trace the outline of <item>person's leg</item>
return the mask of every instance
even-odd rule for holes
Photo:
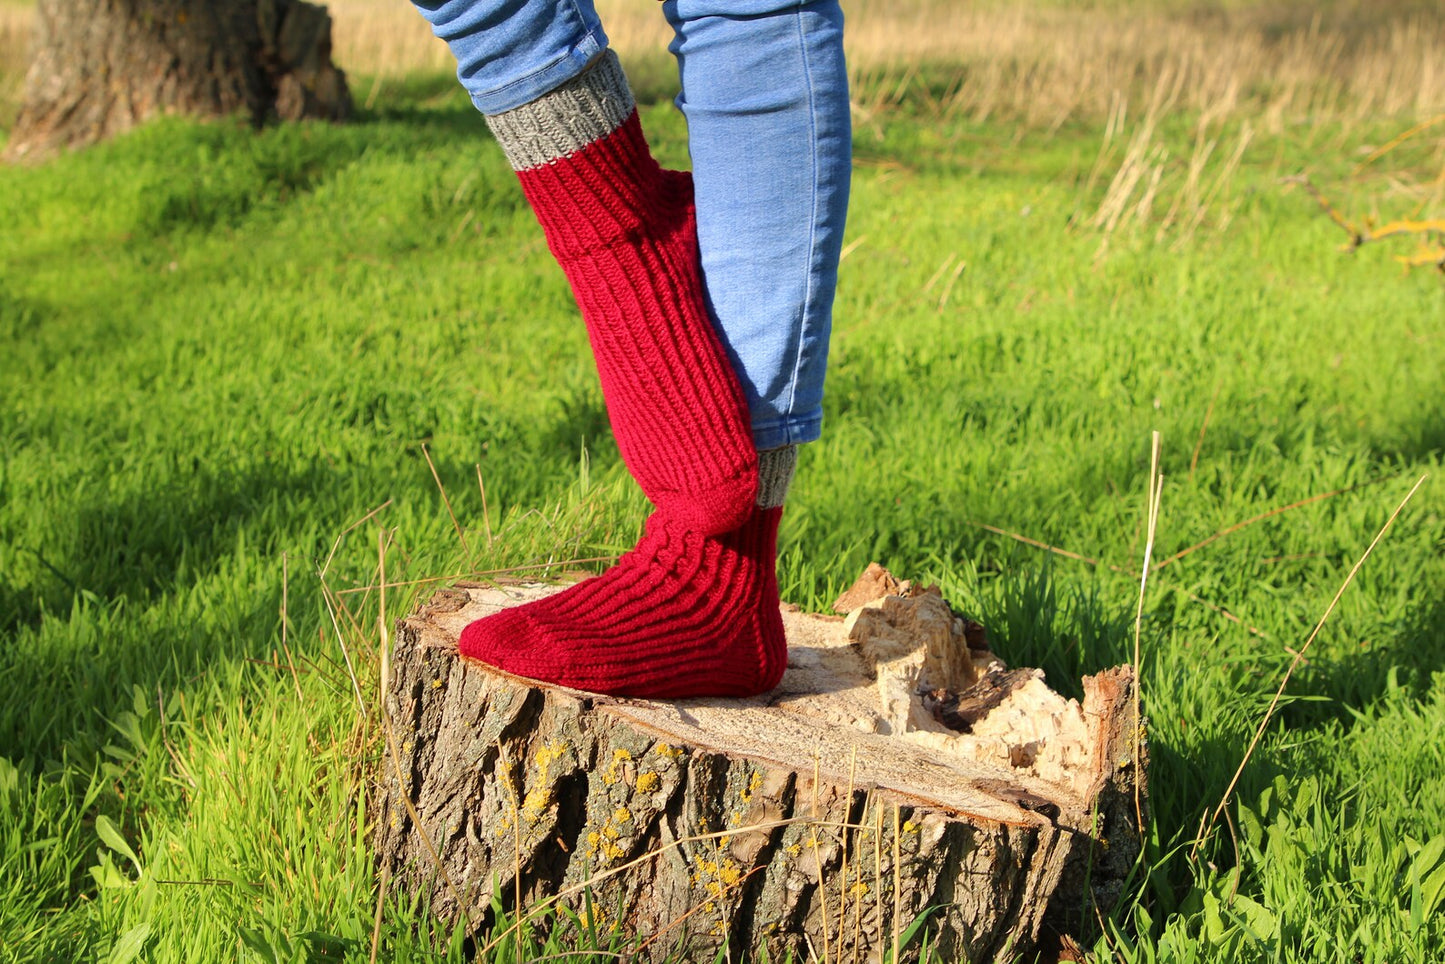
[[[707,316],[703,300],[690,177],[659,169],[646,149],[630,93],[613,55],[603,52],[561,84],[486,119],[511,162],[583,309],[615,433],[629,468],[658,508],[638,545],[606,573],[550,598],[478,621],[463,630],[460,652],[519,675],[596,691],[638,696],[746,695],[772,688],[787,661],[773,564],[778,512],[788,475],[776,453],[766,458],[762,485],[742,393]],[[495,19],[475,14],[475,3],[447,3],[424,8],[460,57],[459,74],[485,113],[497,91],[518,89],[517,83],[487,66],[496,60],[485,42],[455,24],[495,30]],[[523,65],[567,62],[538,55]],[[585,38],[563,45],[566,50],[585,49]]]
[[[666,0],[662,8],[676,32],[671,48],[677,59],[682,88],[677,104],[686,116],[696,193],[702,265],[709,306],[748,401],[755,441],[760,451],[811,441],[820,434],[824,374],[851,174],[851,134],[847,78],[842,47],[842,13],[836,0]]]
[[[574,0],[451,0],[418,5],[458,56],[459,74],[511,162],[553,252],[568,277],[587,326],[614,434],[625,462],[651,501],[679,522],[708,535],[730,531],[750,516],[756,491],[756,455],[747,426],[745,403],[705,309],[699,272],[691,181],[687,174],[662,170],[651,157],[623,71],[610,50],[584,56],[606,41],[589,6]],[[509,109],[493,110],[521,97],[530,99]]]
[[[700,245],[708,307],[746,395],[760,462],[779,507],[769,522],[776,527],[793,467],[796,445],[817,439],[821,429],[823,384],[851,175],[851,129],[847,77],[842,45],[842,14],[836,0],[665,0],[664,11],[675,31],[671,50],[677,59],[682,90],[677,102],[687,120],[697,200]]]

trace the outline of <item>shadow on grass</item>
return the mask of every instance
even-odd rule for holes
[[[1445,670],[1445,601],[1435,598],[1417,603],[1405,616],[1397,634],[1388,639],[1372,639],[1337,645],[1337,650],[1352,645],[1355,652],[1310,654],[1291,679],[1286,693],[1297,697],[1278,712],[1279,724],[1292,729],[1303,729],[1336,719],[1347,729],[1356,722],[1355,711],[1374,705],[1390,690],[1401,687],[1413,700],[1427,700],[1435,675]]]
[[[1041,667],[1051,688],[1068,697],[1082,698],[1082,677],[1131,660],[1132,613],[1106,604],[1094,579],[1061,581],[1056,579],[1052,562],[1019,555],[1014,560],[1024,564],[1000,569],[991,579],[987,590],[981,596],[978,618],[987,629],[992,646],[1009,664]]]
[[[404,511],[441,519],[433,481],[417,446],[405,445],[395,460],[363,465],[332,461],[321,452],[289,452],[287,464],[267,461],[233,469],[213,455],[206,463],[184,453],[157,459],[118,493],[96,485],[81,504],[48,508],[39,545],[15,545],[28,560],[29,579],[0,581],[0,636],[7,640],[0,667],[8,692],[27,696],[0,710],[0,748],[37,762],[68,754],[83,759],[113,738],[102,719],[111,707],[129,704],[133,687],[147,693],[189,688],[219,666],[249,659],[268,661],[279,648],[282,604],[281,553],[292,555],[288,608],[294,638],[310,636],[294,648],[314,652],[324,609],[316,579],[308,576],[326,558],[339,531],[389,494]],[[566,403],[541,413],[517,444],[525,446],[526,484],[544,489],[575,480],[577,454],[584,438],[598,473],[607,470],[617,458],[600,397],[581,391]],[[438,462],[437,469],[455,494],[476,483],[471,459]]]
[[[140,488],[78,506],[56,507],[43,545],[17,547],[40,563],[42,570],[26,584],[0,586],[0,633],[10,639],[0,665],[9,692],[27,696],[0,714],[0,747],[36,761],[56,758],[63,752],[84,757],[108,741],[104,724],[87,707],[104,717],[136,687],[146,692],[191,684],[219,661],[263,654],[272,648],[279,622],[280,585],[268,572],[277,566],[289,519],[318,494],[344,487],[340,471],[317,465],[297,474],[273,465],[237,473],[212,465],[197,465],[150,490]]]
[[[1389,440],[1372,440],[1370,444],[1371,454],[1383,462],[1424,463],[1438,464],[1445,455],[1445,410],[1436,409],[1411,424],[1399,427],[1396,437]],[[1427,397],[1440,398],[1440,393],[1432,393]]]
[[[577,390],[558,400],[553,407],[557,414],[540,431],[538,448],[543,451],[570,453],[577,458],[585,447],[592,464],[605,465],[617,461],[620,457],[611,429],[606,407],[599,393],[595,391]]]
[[[235,473],[212,465],[199,464],[150,490],[138,490],[59,511],[45,545],[21,545],[20,550],[38,560],[50,577],[21,590],[6,586],[0,599],[0,631],[12,632],[22,624],[36,625],[44,613],[63,613],[78,594],[104,605],[122,599],[130,606],[149,603],[162,594],[183,592],[211,574],[223,559],[241,550],[268,553],[285,530],[265,524],[285,513],[292,495],[323,491],[336,484],[339,472],[314,466],[298,474],[276,466]]]

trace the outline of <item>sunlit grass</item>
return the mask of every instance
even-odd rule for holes
[[[1131,656],[1152,430],[1164,433],[1164,495],[1142,629],[1144,697],[1153,751],[1149,872],[1094,945],[1102,960],[1440,960],[1445,690],[1445,528],[1437,486],[1445,423],[1441,281],[1425,271],[1401,275],[1384,246],[1342,255],[1338,230],[1285,177],[1306,169],[1354,212],[1434,210],[1442,144],[1426,136],[1359,170],[1405,123],[1345,112],[1272,126],[1262,96],[1211,112],[1155,75],[1118,110],[1022,125],[949,91],[961,73],[945,69],[881,78],[857,123],[855,194],[831,361],[825,439],[805,449],[781,535],[781,581],[788,599],[821,609],[871,560],[942,586],[949,599],[981,618],[1010,662],[1043,666],[1056,687]],[[46,167],[0,171],[0,665],[0,960],[169,960],[338,958],[378,960],[462,960],[468,948],[405,893],[379,894],[367,844],[366,797],[382,752],[375,718],[381,545],[392,619],[439,581],[503,567],[586,568],[628,546],[646,510],[611,444],[581,324],[503,159],[450,79],[387,78],[358,124],[268,129],[169,120]],[[1189,863],[1192,835],[1220,799],[1282,674],[1348,571],[1405,491],[1423,473],[1435,473],[1363,569],[1299,670],[1219,829]],[[644,120],[666,162],[686,163],[682,121],[662,102]],[[546,956],[568,942],[617,949],[562,927],[496,959]],[[424,443],[467,536],[463,550],[427,466]]]

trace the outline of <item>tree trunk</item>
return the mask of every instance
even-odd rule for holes
[[[557,590],[539,586],[446,589],[401,624],[386,671],[387,741],[373,813],[377,854],[393,885],[429,895],[433,911],[449,922],[485,928],[494,899],[510,910],[555,896],[578,914],[588,907],[596,926],[647,939],[658,957],[685,940],[688,959],[702,959],[718,947],[812,954],[824,960],[881,961],[920,916],[943,959],[985,961],[1033,949],[1048,932],[1056,939],[1111,907],[1139,852],[1143,757],[1128,666],[1085,678],[1083,706],[1049,691],[1037,670],[1007,670],[982,646],[982,629],[954,616],[934,590],[919,592],[886,577],[848,602],[861,607],[846,619],[785,611],[790,665],[779,689],[753,700],[632,701],[534,685],[456,656],[457,633],[474,618]]]
[[[296,0],[38,0],[35,55],[26,76],[22,106],[5,152],[8,159],[35,158],[109,138],[159,114],[221,116],[244,112],[257,125],[269,119],[345,119],[352,105],[344,74],[330,62],[330,17],[325,8]]]

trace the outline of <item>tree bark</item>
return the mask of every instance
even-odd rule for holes
[[[918,592],[894,582],[847,619],[784,611],[790,647],[788,672],[778,690],[753,700],[632,701],[533,684],[456,656],[456,635],[471,620],[556,590],[539,586],[446,589],[400,624],[386,673],[387,745],[372,810],[378,858],[395,886],[425,893],[441,919],[481,929],[494,899],[509,909],[554,897],[576,912],[589,911],[600,932],[615,925],[660,956],[682,941],[696,960],[726,942],[732,949],[807,952],[827,960],[881,961],[921,915],[943,959],[986,961],[1032,950],[1047,931],[1062,936],[1112,906],[1138,854],[1144,758],[1128,666],[1085,678],[1083,706],[1048,690],[1038,670],[1007,670],[981,646],[980,629],[952,615],[935,591]]]
[[[331,63],[330,17],[325,8],[296,0],[38,0],[35,54],[27,74],[21,108],[5,152],[8,159],[37,158],[111,137],[159,114],[181,114],[208,117],[245,113],[254,123],[309,118],[341,120],[350,114],[351,101],[344,74]]]

